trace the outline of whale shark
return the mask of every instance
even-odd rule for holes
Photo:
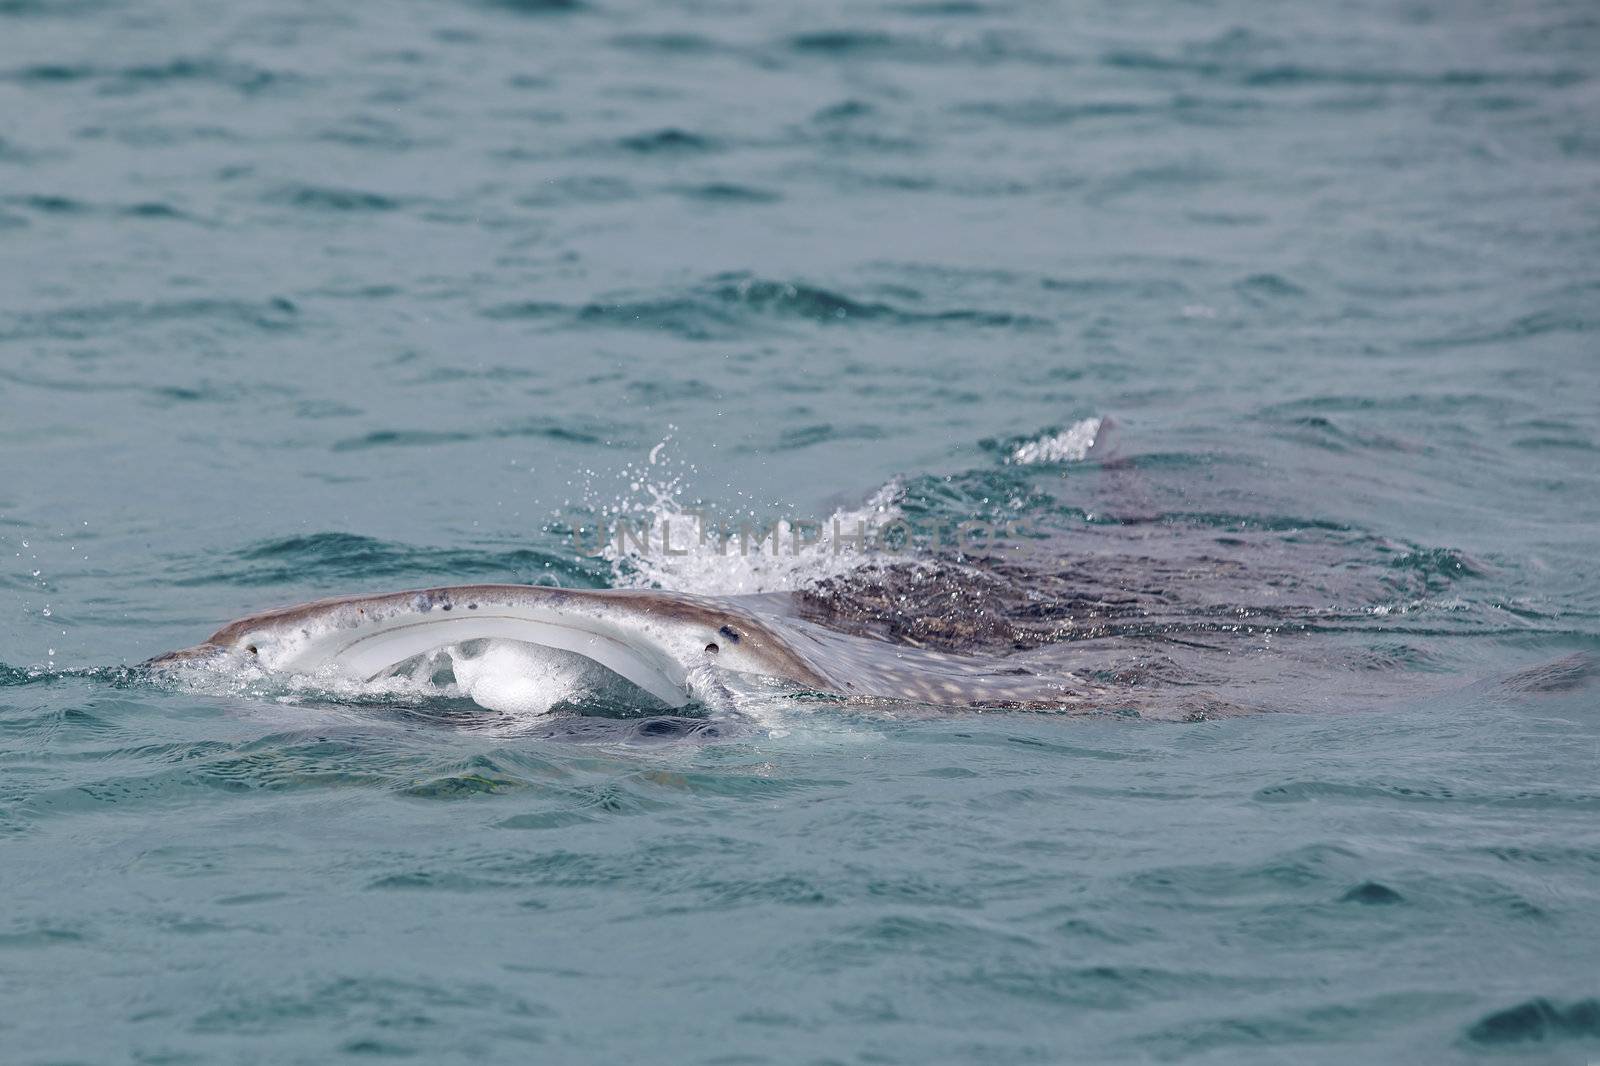
[[[480,584],[324,599],[270,610],[229,623],[200,644],[152,659],[146,665],[157,670],[196,662],[249,665],[271,674],[304,675],[363,682],[384,678],[421,656],[474,641],[500,641],[579,656],[612,672],[672,709],[703,699],[721,678],[744,676],[782,684],[795,690],[861,701],[901,701],[945,707],[1075,710],[1093,697],[1095,688],[1069,673],[1043,672],[999,658],[971,656],[832,630],[798,616],[784,594],[716,598],[673,591]]]

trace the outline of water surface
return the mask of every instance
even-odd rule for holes
[[[1586,1061],[1600,1054],[1600,849],[1594,656],[1600,652],[1600,366],[1597,343],[1600,22],[1586,4],[966,3],[514,2],[228,5],[0,0],[0,1036],[8,1062],[319,1062],[373,1056],[438,1061]],[[237,686],[164,686],[124,669],[250,611],[314,596],[473,581],[795,590],[839,623],[916,641],[1043,642],[1119,693],[1087,717],[866,708],[776,693],[705,729],[586,714],[510,724],[466,707]],[[1024,573],[987,584],[944,558],[958,608],[816,563],[583,558],[567,533],[603,507],[654,504],[650,485],[734,515],[826,517],[892,485],[899,508],[929,522],[1020,519],[1032,530]],[[1088,419],[1105,420],[1091,451],[1042,447]]]

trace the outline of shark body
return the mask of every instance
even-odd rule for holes
[[[655,590],[579,590],[517,585],[466,585],[320,600],[252,615],[226,625],[200,645],[156,658],[147,664],[158,669],[198,660],[238,660],[274,673],[329,675],[362,682],[383,676],[406,661],[449,645],[496,638],[577,654],[604,667],[673,708],[696,699],[697,679],[712,670],[778,680],[796,688],[853,699],[886,699],[947,706],[1076,707],[1086,696],[1071,676],[1047,678],[1001,660],[966,657],[839,633],[797,618],[772,597],[718,598]]]

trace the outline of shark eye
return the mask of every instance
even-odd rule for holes
[[[706,644],[705,649],[706,653],[711,654],[717,654],[719,651],[719,646],[715,642]]]
[[[252,644],[247,646],[246,650],[251,654],[254,655],[258,654],[258,649],[256,645]]]

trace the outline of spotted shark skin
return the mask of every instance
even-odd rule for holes
[[[1078,710],[1090,696],[1088,688],[1069,674],[1047,677],[1000,660],[961,656],[835,632],[795,616],[771,597],[718,598],[655,590],[578,590],[516,585],[466,585],[327,599],[267,611],[227,624],[201,644],[155,658],[145,665],[156,670],[201,661],[248,663],[274,673],[331,675],[365,682],[413,657],[469,640],[495,637],[578,653],[600,663],[674,708],[695,700],[697,678],[710,670],[776,680],[801,690],[861,701],[888,700],[947,707],[1013,707]]]

